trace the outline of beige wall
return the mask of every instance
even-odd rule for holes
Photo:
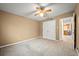
[[[31,38],[36,37],[40,35],[40,23],[36,21],[30,20],[30,19],[19,16],[12,14],[6,12],[0,11],[0,45],[3,45],[12,43],[23,40]]]
[[[79,51],[79,4],[77,4],[76,7],[75,11],[77,16],[77,21],[76,19],[77,23],[76,21],[77,28],[77,32],[76,30],[77,36],[77,46]]]

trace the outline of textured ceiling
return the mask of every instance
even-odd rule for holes
[[[31,19],[39,21],[44,20],[49,17],[53,17],[52,18],[55,16],[59,15],[63,13],[74,11],[75,7],[75,4],[73,3],[54,3],[53,5],[53,3],[49,6],[47,6],[53,10],[50,14],[49,13],[47,17],[34,16],[34,13],[31,12],[35,11],[35,7],[34,9],[35,5],[34,3],[0,3],[0,10],[6,11],[14,14],[22,16],[27,17]],[[44,6],[47,4],[40,4]]]

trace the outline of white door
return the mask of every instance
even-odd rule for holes
[[[54,20],[49,20],[51,21],[47,21],[43,22],[43,38],[51,39],[52,40],[56,40],[56,21]]]
[[[43,35],[43,38],[47,38],[47,33],[48,35],[47,31],[48,32],[47,26],[48,28],[48,23],[47,22],[43,22],[43,33],[42,31]]]

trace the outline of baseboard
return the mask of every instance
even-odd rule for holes
[[[1,46],[0,47],[1,48],[7,47],[13,45],[14,45],[25,42],[25,41],[29,41],[40,37],[33,37],[35,38],[25,39],[25,40],[13,43]]]

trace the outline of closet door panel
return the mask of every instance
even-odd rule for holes
[[[47,31],[48,31],[47,27],[48,28],[47,22],[43,22],[43,38],[47,38],[47,33],[48,35]]]
[[[50,33],[49,38],[52,40],[56,40],[56,30],[55,32],[56,28],[55,23],[56,25],[55,20],[51,20],[53,21],[49,21],[49,35]]]
[[[49,21],[43,22],[43,38],[51,39],[52,40],[56,40],[56,25],[55,27],[56,21],[54,20]]]

